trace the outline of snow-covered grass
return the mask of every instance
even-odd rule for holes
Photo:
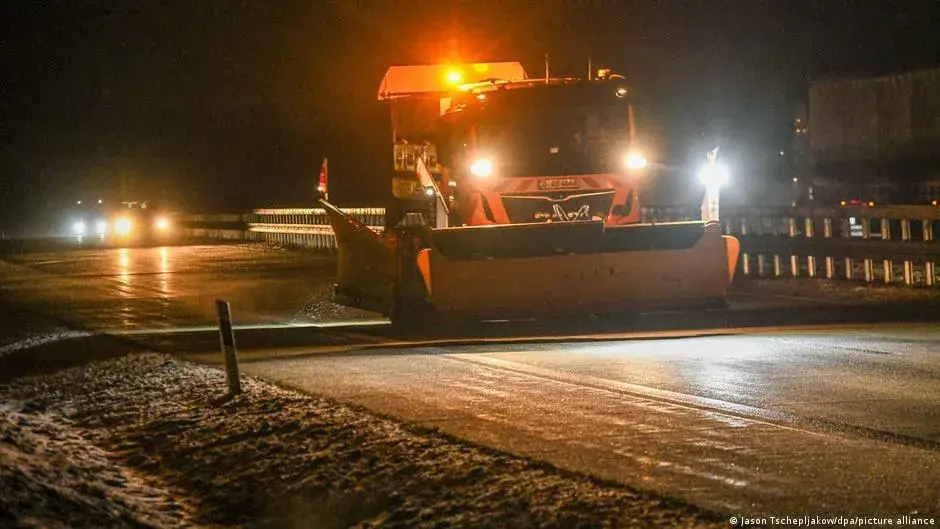
[[[181,527],[189,525],[186,521],[186,508],[174,499],[167,491],[149,484],[136,472],[111,459],[106,452],[89,441],[71,421],[59,413],[48,413],[32,402],[0,402],[0,527],[66,528],[133,527]]]
[[[4,461],[0,512],[11,512],[21,524],[29,516],[46,516],[35,526],[171,526],[182,524],[258,527],[615,527],[661,525],[692,527],[724,525],[722,519],[678,502],[560,470],[541,463],[471,445],[436,432],[412,426],[322,398],[296,393],[253,379],[243,380],[244,394],[220,405],[216,401],[225,386],[222,372],[157,355],[137,354],[44,376],[19,379],[0,389],[4,437],[0,442]]]

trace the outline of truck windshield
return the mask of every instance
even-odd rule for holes
[[[479,150],[491,153],[501,176],[557,176],[611,172],[618,171],[629,146],[629,107],[626,101],[615,97],[609,85],[605,91],[561,86],[543,89],[519,90],[496,97],[479,115],[475,131]]]

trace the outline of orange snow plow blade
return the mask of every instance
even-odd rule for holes
[[[738,240],[721,235],[718,223],[687,222],[650,225],[634,225],[605,228],[601,222],[582,222],[432,229],[432,245],[418,253],[417,266],[425,285],[429,302],[439,312],[486,318],[598,313],[619,310],[648,310],[711,306],[723,303],[734,273],[739,251]]]
[[[734,277],[741,245],[733,237],[723,236],[717,223],[688,222],[605,227],[602,221],[500,225],[432,229],[425,227],[392,231],[384,237],[327,202],[321,201],[333,225],[338,251],[338,273],[333,301],[391,316],[393,320],[433,318],[433,314],[463,318],[486,319],[598,314],[607,312],[671,310],[720,306]]]
[[[392,303],[393,288],[397,271],[397,265],[393,247],[380,235],[354,218],[324,200],[319,200],[320,205],[325,209],[336,237],[338,260],[338,266],[334,300],[342,304],[386,314]]]

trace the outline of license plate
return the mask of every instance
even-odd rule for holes
[[[538,181],[538,188],[541,190],[553,190],[574,189],[578,189],[580,185],[578,178],[555,178],[553,179],[544,179]]]

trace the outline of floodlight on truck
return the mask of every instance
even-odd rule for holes
[[[126,235],[132,232],[133,227],[133,223],[129,218],[125,217],[119,217],[115,222],[114,231],[119,235]]]

